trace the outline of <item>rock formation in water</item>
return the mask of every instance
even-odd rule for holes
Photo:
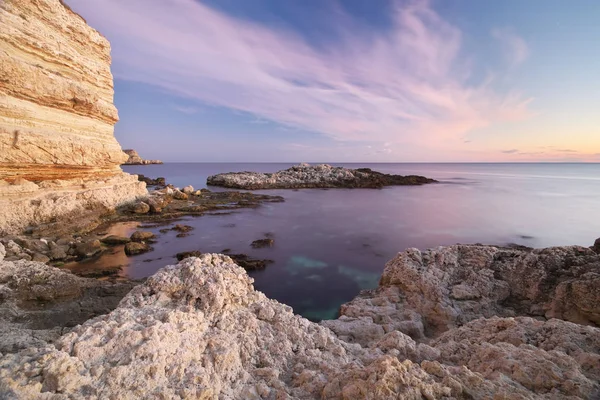
[[[403,185],[419,185],[436,182],[435,180],[420,176],[412,175],[406,176],[386,174],[374,171],[368,168],[350,169],[322,164],[313,166],[304,163],[275,173],[267,173],[245,172],[219,174],[208,177],[206,184],[210,185],[249,190],[274,189],[319,188],[381,188],[386,186]]]
[[[3,0],[0,5],[0,234],[19,230],[31,223],[39,223],[85,209],[107,209],[146,193],[145,187],[135,177],[122,172],[119,165],[127,159],[113,133],[113,127],[119,118],[113,102],[113,80],[110,70],[110,43],[59,0]]]
[[[159,160],[146,160],[142,159],[136,151],[132,149],[123,150],[129,158],[122,164],[129,165],[140,165],[159,164],[163,164],[163,162]]]
[[[59,338],[55,343],[0,357],[0,397],[70,399],[101,398],[348,399],[397,399],[596,398],[600,393],[600,330],[597,326],[600,255],[579,246],[530,251],[505,250],[487,246],[454,246],[423,252],[409,249],[387,264],[379,289],[365,293],[342,309],[341,319],[316,324],[293,314],[291,309],[252,289],[252,279],[227,256],[205,254],[162,269],[143,284],[133,289],[110,314],[96,317]]]

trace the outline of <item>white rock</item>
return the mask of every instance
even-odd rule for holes
[[[4,246],[1,242],[0,245],[0,262],[3,261],[6,254],[6,251]]]
[[[182,189],[182,192],[186,194],[192,194],[194,191],[194,189],[192,185],[188,185]]]

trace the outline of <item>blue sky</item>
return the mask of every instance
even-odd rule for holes
[[[121,119],[114,131],[123,148],[135,148],[143,157],[171,161],[335,161],[378,162],[427,161],[600,161],[600,51],[600,2],[588,0],[471,1],[463,0],[412,1],[362,0],[203,0],[67,0],[68,4],[111,41],[115,82],[115,100]]]

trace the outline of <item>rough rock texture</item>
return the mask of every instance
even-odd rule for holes
[[[600,395],[598,382],[600,343],[600,329],[555,319],[541,321],[525,317],[476,319],[461,327],[449,329],[428,344],[415,342],[411,337],[395,329],[362,341],[363,346],[343,340],[325,327],[294,315],[289,308],[253,290],[251,278],[227,256],[204,254],[197,258],[187,258],[176,266],[166,267],[130,292],[112,313],[91,319],[58,339],[53,346],[43,346],[0,357],[0,398],[82,399],[90,398],[149,399],[179,398],[222,399],[514,399],[592,399]],[[457,264],[450,259],[460,248],[448,248],[447,257],[427,264],[433,271],[435,266],[467,265],[464,259]],[[478,247],[482,261],[500,249]],[[355,328],[382,325],[365,315],[363,324],[355,323]],[[371,307],[383,307],[387,299],[373,297]],[[402,262],[397,258],[386,269],[387,275],[396,276],[390,272]],[[405,253],[409,264],[419,263],[412,251]],[[577,249],[564,248],[565,255]]]
[[[113,82],[110,70],[110,46],[107,40],[87,25],[82,18],[68,9],[58,0],[5,0],[0,3],[0,227],[0,233],[14,232],[32,223],[40,223],[54,216],[90,207],[113,205],[129,200],[145,193],[145,186],[133,177],[122,173],[119,166],[126,158],[113,134],[113,127],[118,118],[117,111],[113,104]]]
[[[217,186],[249,190],[273,189],[310,188],[380,188],[385,186],[402,185],[419,185],[436,182],[435,180],[419,176],[412,175],[406,176],[385,174],[374,171],[368,168],[354,169],[335,167],[325,164],[313,166],[304,163],[275,173],[267,173],[245,172],[219,174],[208,177],[207,184]]]
[[[324,322],[333,330],[365,345],[373,342],[388,332],[399,330],[416,339],[436,337],[442,333],[478,318],[525,316],[562,319],[582,324],[600,326],[600,256],[588,248],[576,246],[547,248],[528,251],[477,245],[456,245],[423,251],[411,249],[399,254],[387,264],[377,289],[363,292],[351,302],[341,306],[341,319]],[[350,326],[358,325],[364,333]]]
[[[163,164],[163,162],[159,160],[146,160],[142,159],[136,151],[132,149],[127,149],[122,151],[128,156],[128,159],[122,164],[129,165],[138,165],[159,164]]]
[[[53,341],[66,332],[72,327],[100,314],[104,314],[116,308],[117,304],[134,285],[130,283],[120,283],[116,284],[78,277],[68,272],[36,262],[22,261],[11,262],[0,260],[0,353],[12,353],[26,348],[42,346]]]

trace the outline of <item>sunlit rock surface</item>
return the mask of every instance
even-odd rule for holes
[[[110,69],[110,44],[101,34],[89,27],[81,17],[71,11],[58,0],[5,0],[0,3],[0,232],[15,231],[31,223],[43,222],[48,216],[94,206],[99,203],[112,206],[145,193],[145,186],[122,172],[119,165],[127,159],[113,133],[113,127],[119,118],[113,102],[113,79]],[[16,211],[9,210],[14,204]]]
[[[456,281],[466,281],[465,294],[484,286],[485,279],[495,286],[500,278],[491,273],[475,281],[473,276],[492,266],[504,250],[483,246],[451,247],[418,254],[413,250],[402,253],[387,266],[376,296],[362,296],[363,305],[355,304],[353,316],[317,325],[293,314],[290,308],[264,296],[252,288],[252,279],[227,256],[206,254],[163,269],[126,295],[116,310],[80,325],[51,344],[0,357],[0,398],[120,398],[327,399],[406,399],[595,398],[599,393],[600,331],[588,317],[583,325],[557,319],[494,316],[510,305],[494,305],[495,300],[485,301],[488,294],[478,293],[483,305],[476,308],[473,294],[445,302],[444,295],[449,299]],[[526,292],[526,302],[547,304],[540,309],[553,309],[552,292],[565,285],[573,287],[583,275],[598,273],[598,257],[577,246],[512,254],[512,258],[503,258],[503,271],[519,271],[533,257],[556,264],[539,265],[538,286]],[[413,285],[422,285],[422,293],[404,292],[401,276],[404,270],[420,270],[405,278]],[[536,280],[530,270],[521,287],[514,287],[515,297]],[[537,291],[553,272],[557,273],[547,295]],[[424,282],[437,279],[441,285],[438,293],[429,293]],[[596,304],[585,310],[572,315],[594,315]],[[430,309],[431,296],[441,301],[441,307]],[[463,268],[463,278],[450,271]],[[452,302],[473,302],[471,307]],[[513,287],[508,287],[508,298],[513,294]],[[522,303],[513,312],[521,312]]]
[[[126,165],[140,165],[159,164],[163,164],[163,162],[159,160],[148,160],[142,159],[136,151],[132,149],[126,149],[122,151],[127,154],[128,158],[124,163]]]
[[[217,186],[249,190],[274,189],[319,188],[381,188],[386,186],[403,185],[421,185],[437,181],[422,176],[410,175],[406,176],[385,174],[367,168],[351,169],[323,164],[313,166],[304,163],[275,173],[240,172],[219,174],[208,177],[207,184]]]

